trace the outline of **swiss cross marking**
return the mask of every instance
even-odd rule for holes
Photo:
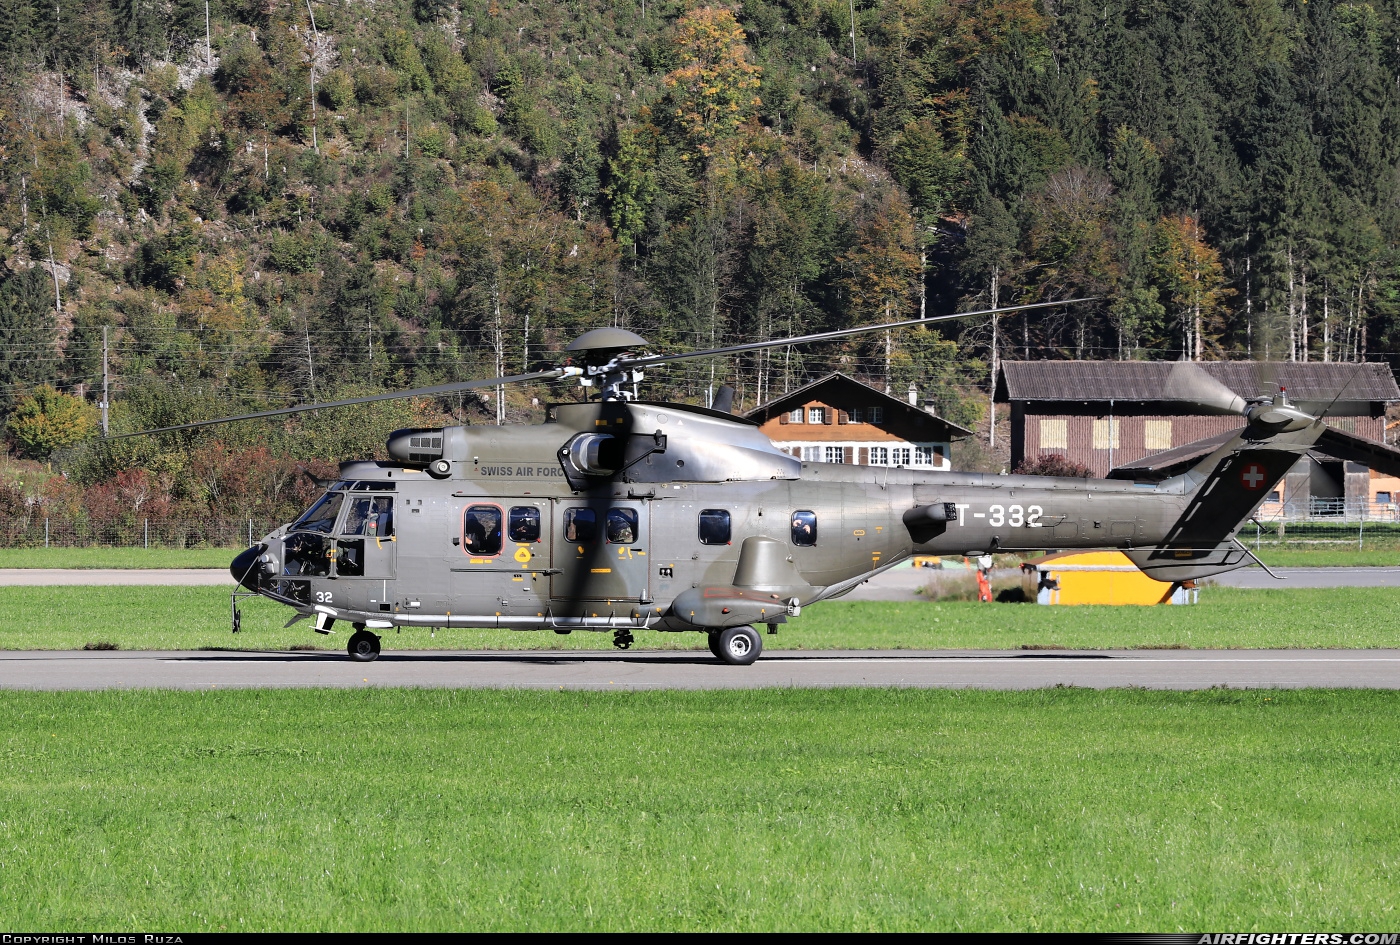
[[[1240,475],[1241,482],[1246,489],[1256,491],[1262,487],[1267,478],[1265,471],[1259,464],[1251,463],[1244,468]]]

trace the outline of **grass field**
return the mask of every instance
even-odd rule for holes
[[[122,569],[161,568],[228,568],[232,559],[244,549],[196,548],[186,549],[164,548],[54,548],[0,548],[0,568]]]
[[[1371,549],[1359,550],[1342,546],[1314,548],[1263,548],[1256,553],[1270,567],[1400,567],[1400,551]]]
[[[764,641],[768,648],[1014,648],[1024,646],[1083,648],[1156,647],[1400,647],[1395,615],[1400,609],[1400,588],[1249,590],[1210,587],[1202,590],[1200,604],[1184,607],[1045,607],[1033,604],[986,604],[955,602],[828,602],[811,607]],[[314,634],[307,621],[283,628],[292,611],[264,599],[243,601],[243,633],[229,633],[229,592],[213,587],[14,587],[0,588],[0,649],[74,649],[102,641],[126,650],[219,648],[286,649],[294,645],[342,649],[348,628],[328,638]],[[501,630],[450,630],[431,635],[423,628],[384,635],[385,649],[444,648],[493,649],[608,649],[610,634],[576,632],[570,636]],[[638,648],[704,649],[699,634],[638,633]]]
[[[0,693],[0,926],[19,932],[97,927],[120,930],[745,929],[862,930],[991,929],[1180,931],[1205,928],[1384,929],[1394,927],[1400,830],[1394,778],[1400,767],[1400,727],[1391,693],[1322,691],[1180,693],[1059,689],[1025,693],[865,690],[605,694],[466,691]]]

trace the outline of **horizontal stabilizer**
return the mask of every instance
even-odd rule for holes
[[[1328,427],[1318,440],[1315,449],[1338,459],[1358,463],[1383,474],[1391,476],[1400,476],[1400,450],[1356,434]]]

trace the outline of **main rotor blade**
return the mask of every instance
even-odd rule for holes
[[[1225,385],[1191,362],[1176,362],[1170,370],[1164,392],[1165,399],[1186,401],[1228,414],[1241,414],[1248,406],[1248,402]]]
[[[641,367],[668,362],[714,356],[835,339],[883,330],[929,324],[951,320],[1058,306],[1095,300],[1095,298],[1082,298],[1051,302],[1046,302],[951,314],[872,325],[768,341],[754,342],[679,354],[648,356],[622,362],[627,367]]]
[[[116,439],[193,429],[245,420],[261,419],[327,409],[423,396],[434,396],[506,384],[559,378],[565,376],[565,369],[559,368],[523,374],[480,380],[457,382],[436,386],[322,403],[308,404],[292,407],[189,423],[111,436],[105,439]]]

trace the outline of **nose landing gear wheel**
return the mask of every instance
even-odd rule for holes
[[[347,646],[347,651],[351,659],[358,662],[368,662],[376,660],[380,654],[380,637],[365,630],[357,630],[349,639]]]
[[[751,626],[728,628],[716,634],[711,634],[712,648],[723,662],[733,665],[750,665],[758,658],[762,650],[762,638]]]

